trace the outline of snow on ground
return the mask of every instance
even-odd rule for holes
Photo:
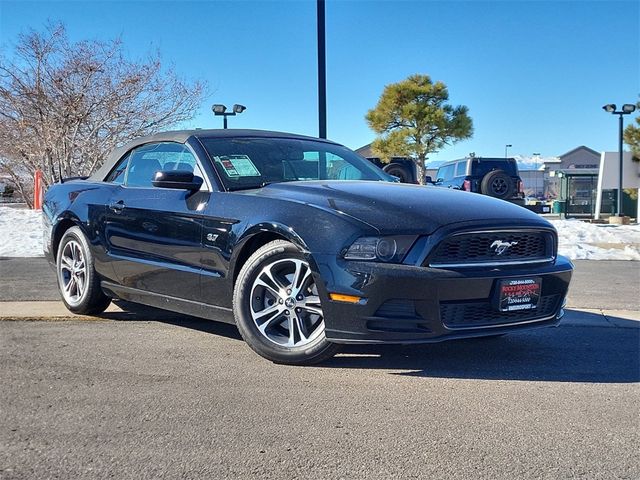
[[[551,220],[558,232],[559,238],[559,254],[567,256],[572,259],[607,260],[640,260],[640,225],[622,225],[592,224],[573,219],[571,220]]]
[[[23,208],[2,206],[0,209],[0,257],[26,257],[43,256],[43,240],[42,217],[42,212]]]
[[[551,222],[559,232],[559,253],[573,259],[606,260],[640,260],[640,225],[628,225],[624,226],[591,224],[575,220],[552,220]],[[42,256],[42,229],[41,212],[20,208],[0,207],[0,257],[23,257]]]

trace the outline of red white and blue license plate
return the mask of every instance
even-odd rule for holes
[[[537,308],[540,297],[541,287],[541,277],[532,277],[526,278],[503,280],[500,281],[498,287],[498,307],[499,311],[506,312],[529,310],[533,310]]]

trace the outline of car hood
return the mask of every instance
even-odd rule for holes
[[[369,225],[382,232],[431,233],[442,226],[456,223],[481,221],[483,225],[497,224],[550,226],[550,224],[535,214],[523,208],[504,201],[478,194],[434,187],[377,181],[305,181],[272,184],[259,190],[255,190],[250,193],[257,196],[273,197],[283,200],[293,201],[354,218]]]

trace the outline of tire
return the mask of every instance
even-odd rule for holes
[[[58,287],[63,301],[67,309],[73,313],[90,315],[102,313],[107,308],[111,301],[103,292],[100,286],[100,279],[94,268],[94,260],[87,240],[81,229],[76,226],[67,230],[60,241],[56,258],[56,271],[58,282]]]
[[[481,193],[495,198],[504,199],[511,198],[514,192],[513,183],[511,177],[506,174],[503,170],[494,170],[485,175],[481,182]]]
[[[398,177],[401,183],[413,183],[413,176],[410,170],[405,166],[398,163],[392,163],[382,168],[386,173],[393,176]]]
[[[276,363],[296,365],[309,365],[318,363],[332,357],[340,348],[326,339],[324,329],[324,318],[316,284],[308,263],[294,244],[283,240],[276,240],[265,245],[252,254],[241,269],[234,289],[233,302],[233,310],[237,326],[244,340],[254,351],[263,357]]]

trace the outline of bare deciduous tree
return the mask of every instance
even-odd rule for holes
[[[43,170],[45,184],[52,184],[59,170],[64,177],[88,175],[100,166],[112,149],[133,138],[169,128],[192,118],[203,100],[205,86],[200,82],[189,83],[182,80],[170,69],[162,69],[159,55],[155,54],[140,62],[125,59],[121,40],[106,41],[90,40],[69,42],[64,26],[58,24],[47,27],[43,32],[34,31],[20,35],[11,57],[4,52],[0,56],[0,175],[9,176],[26,201],[30,202],[30,183],[37,168]]]

